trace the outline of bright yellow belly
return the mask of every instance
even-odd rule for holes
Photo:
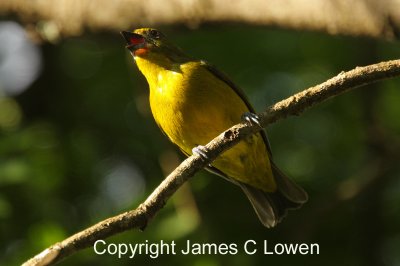
[[[179,146],[185,153],[192,154],[192,149],[196,146],[206,144],[224,130],[240,122],[242,113],[250,111],[242,100],[225,82],[220,80],[198,63],[193,62],[182,65],[178,71],[160,71],[157,76],[157,80],[150,83],[150,103],[152,112],[156,121],[172,142]],[[248,138],[224,153],[214,161],[212,165],[233,179],[252,185],[265,191],[274,191],[277,187],[272,177],[271,168],[265,144],[260,134]]]

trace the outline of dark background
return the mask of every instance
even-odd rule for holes
[[[53,44],[34,44],[24,37],[23,29],[16,24],[4,21],[0,30],[0,265],[17,265],[52,244],[103,219],[137,207],[172,169],[184,158],[156,127],[149,109],[147,83],[134,64],[119,32],[87,33],[77,38],[67,38]],[[293,212],[276,228],[268,230],[261,225],[241,190],[218,177],[202,171],[176,193],[143,232],[129,231],[106,240],[115,243],[132,243],[174,241],[182,248],[187,240],[202,243],[236,243],[241,251],[236,255],[169,256],[164,254],[155,260],[143,255],[130,259],[106,255],[99,256],[90,248],[63,261],[60,265],[189,265],[201,266],[242,265],[400,265],[400,206],[400,80],[395,78],[357,89],[316,106],[297,117],[291,117],[269,126],[268,131],[276,164],[308,191],[311,200],[299,210]],[[258,111],[282,99],[354,67],[397,58],[400,54],[399,43],[347,37],[334,37],[321,34],[287,31],[268,28],[232,25],[206,25],[194,30],[176,26],[160,29],[191,56],[207,60],[229,75],[246,93]],[[320,255],[266,256],[259,252],[255,255],[246,255],[239,247],[250,238],[260,243],[319,243]],[[32,79],[18,89],[6,86],[2,80],[19,79],[28,68]],[[24,66],[1,72],[8,59]],[[37,63],[32,65],[32,55],[21,54],[29,51],[37,56]],[[17,45],[10,36],[20,36],[22,45]]]

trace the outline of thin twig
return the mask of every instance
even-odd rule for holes
[[[210,163],[220,154],[233,146],[244,138],[259,131],[261,127],[242,123],[234,126],[222,133],[205,146],[209,160],[204,160],[197,155],[191,156],[182,162],[153,192],[138,208],[104,220],[60,242],[53,245],[23,264],[25,266],[52,265],[82,249],[92,246],[96,240],[103,239],[124,231],[135,228],[144,229],[148,223],[165,204],[168,199],[175,193],[178,188],[198,171]],[[275,104],[259,115],[263,127],[291,115],[297,115],[314,105],[354,88],[369,84],[393,77],[400,76],[400,60],[393,60],[363,67],[359,67],[347,72],[343,72],[323,83],[305,90]]]

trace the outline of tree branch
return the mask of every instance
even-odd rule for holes
[[[399,38],[400,26],[400,6],[397,0],[382,0],[378,1],[362,0],[351,1],[345,0],[285,0],[251,0],[245,1],[197,0],[188,1],[182,0],[172,0],[168,1],[158,0],[141,1],[137,0],[86,0],[78,1],[60,0],[56,1],[46,0],[27,1],[23,0],[1,0],[0,5],[0,14],[17,16],[23,23],[28,25],[33,24],[29,28],[38,33],[43,40],[54,41],[60,37],[80,35],[85,29],[96,30],[109,30],[113,31],[130,28],[134,25],[158,25],[185,24],[191,27],[204,23],[229,22],[278,27],[299,30],[319,31],[331,34],[337,34],[390,39]]]
[[[210,163],[220,154],[251,134],[257,133],[261,129],[256,125],[251,125],[242,123],[234,126],[222,133],[205,146],[209,160],[203,160],[197,155],[191,156],[182,162],[153,192],[137,209],[106,219],[60,242],[53,245],[25,263],[24,266],[33,265],[52,265],[64,258],[71,255],[80,250],[93,245],[96,240],[103,239],[124,231],[135,228],[144,229],[148,223],[165,204],[168,199],[175,193],[178,188],[198,171]],[[341,73],[323,83],[298,93],[269,107],[265,112],[259,114],[262,126],[273,123],[290,115],[297,115],[314,105],[354,88],[373,83],[385,79],[400,76],[400,60],[393,60],[363,67],[358,67],[350,71]]]

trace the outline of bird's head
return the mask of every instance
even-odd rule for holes
[[[164,34],[157,30],[152,28],[141,28],[135,30],[131,32],[125,31],[121,32],[127,43],[126,47],[132,54],[135,57],[147,58],[148,59],[160,57],[166,57],[170,60],[174,62],[181,62],[188,58],[180,49],[169,41]]]

